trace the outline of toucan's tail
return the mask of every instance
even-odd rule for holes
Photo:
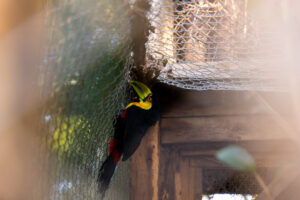
[[[116,167],[116,163],[112,155],[109,155],[102,165],[99,171],[98,175],[98,179],[97,179],[99,191],[103,196],[109,185],[111,179],[114,173]]]

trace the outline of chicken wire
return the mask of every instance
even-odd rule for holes
[[[45,186],[45,199],[58,199],[62,200],[69,199],[100,199],[96,181],[99,169],[108,152],[108,142],[113,133],[113,122],[118,112],[127,103],[126,86],[129,79],[129,73],[131,62],[131,58],[129,6],[127,1],[115,0],[67,0],[57,1],[53,0],[47,3],[45,11],[43,11],[45,39],[42,54],[43,59],[39,67],[39,85],[42,91],[40,95],[43,106],[40,126],[40,130],[44,137],[47,150],[45,167],[47,172],[47,179],[40,180]],[[119,200],[129,200],[130,172],[130,161],[118,165],[110,186],[104,199]]]
[[[260,90],[282,90],[282,85],[280,78],[278,78],[279,63],[278,59],[282,53],[277,47],[278,36],[269,23],[262,20],[255,20],[249,15],[248,0],[161,0],[163,1],[152,0],[152,11],[148,16],[154,30],[149,34],[149,40],[147,44],[147,65],[151,67],[154,66],[160,70],[160,76],[157,78],[162,82],[183,88],[199,90],[247,90],[251,89]],[[277,12],[276,15],[281,16]]]
[[[215,194],[249,194],[253,195],[260,194],[262,191],[261,186],[257,182],[257,181],[253,175],[246,172],[242,172],[231,169],[221,169],[203,168],[203,187],[202,185],[203,194],[210,194],[208,195]],[[259,168],[258,171],[262,177],[264,181],[268,184],[271,182],[272,178],[278,169],[274,168]]]

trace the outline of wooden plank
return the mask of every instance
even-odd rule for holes
[[[175,184],[179,177],[175,177],[176,173],[178,174],[179,172],[179,164],[178,160],[179,160],[178,156],[179,154],[177,150],[172,148],[168,148],[160,147],[159,158],[159,177],[158,181],[159,195],[159,200],[172,200],[176,199],[176,193],[175,188],[176,186]],[[176,185],[178,187],[182,187],[180,186]]]
[[[257,167],[272,167],[272,168],[276,167],[280,167],[294,163],[296,163],[298,159],[297,155],[285,154],[274,154],[271,153],[267,154],[254,154],[252,155],[254,158],[256,162]],[[211,156],[186,157],[191,159],[191,167],[195,167],[202,168],[204,167],[209,168],[228,168],[228,166],[222,163],[216,159],[214,155],[210,155]]]
[[[175,191],[176,197],[175,195],[175,200],[183,200],[187,198],[187,194],[188,188],[187,186],[188,182],[185,172],[187,171],[183,169],[189,168],[188,167],[188,163],[187,159],[183,160],[180,157],[178,161],[179,162],[179,166],[177,170],[176,169],[175,178]]]
[[[152,182],[153,193],[152,200],[158,200],[158,186],[159,168],[159,123],[158,121],[154,128],[152,138],[151,144],[152,148]]]
[[[170,147],[175,148],[179,150],[181,155],[183,155],[183,152],[187,152],[186,153],[190,152],[199,151],[199,152],[204,151],[219,150],[226,147],[230,145],[235,145],[240,146],[252,152],[260,153],[271,152],[292,152],[298,151],[298,145],[296,141],[292,141],[291,139],[286,139],[284,140],[262,140],[240,141],[209,141],[190,143],[182,143],[166,144],[162,144],[161,142],[161,146],[166,147]]]
[[[184,200],[194,200],[195,198],[195,190],[194,186],[195,178],[195,172],[194,168],[191,168],[189,164],[189,159],[183,158],[181,158],[180,161],[180,173],[181,187],[181,199]]]
[[[217,160],[215,157],[211,156],[200,156],[202,157],[191,158],[191,168],[229,168],[228,165],[226,165]]]
[[[191,118],[169,118],[161,119],[161,125],[160,129],[161,135],[161,144],[168,144],[193,143],[202,142],[237,142],[258,140],[278,140],[289,139],[282,127],[276,123],[274,121],[271,117],[258,115],[259,116],[247,115],[240,116],[231,116],[213,117]]]
[[[185,145],[176,145],[181,149],[180,151],[180,155],[183,156],[197,156],[210,155],[214,156],[217,152],[218,151],[223,148],[230,145],[237,145],[247,150],[249,153],[254,154],[260,154],[258,153],[264,154],[268,153],[275,154],[293,154],[298,151],[298,147],[295,143],[294,141],[288,140],[280,140],[278,141],[265,141],[261,142],[257,141],[242,143],[229,143],[217,146],[207,144],[203,144],[195,145],[194,146],[190,145],[185,147]]]
[[[197,168],[191,168],[190,163],[190,159],[184,158],[180,158],[178,162],[180,163],[179,166],[179,170],[176,171],[175,176],[175,191],[176,197],[175,195],[175,200],[189,200],[200,199],[196,197],[200,195],[202,195],[202,170]]]
[[[191,168],[190,163],[190,158],[189,160],[189,165],[187,171],[188,169],[187,173],[188,181],[188,192],[189,196],[188,200],[195,200],[195,168]]]
[[[131,186],[131,200],[138,200],[142,199],[147,200],[158,200],[158,190],[157,186],[158,178],[158,166],[159,162],[158,149],[158,135],[159,127],[158,122],[154,127],[150,128],[143,139],[138,149],[134,154],[132,160],[131,169],[132,173]]]
[[[203,169],[201,168],[196,168],[192,169],[195,171],[194,188],[194,192],[195,198],[197,200],[199,199],[200,200],[202,199],[203,191]]]
[[[183,186],[180,172],[176,171],[178,172],[175,172],[175,177],[174,175],[175,181],[174,179],[175,183],[175,200],[183,200],[182,193]]]
[[[284,93],[266,92],[256,93],[244,91],[184,91],[180,90],[169,95],[167,91],[163,95],[168,95],[168,97],[162,98],[161,113],[162,117],[176,117],[199,116],[222,115],[230,115],[253,114],[265,114],[270,112],[264,103],[260,99],[257,95],[258,94],[272,107],[280,113],[284,115],[289,115],[292,108],[291,99],[287,98],[290,97]]]

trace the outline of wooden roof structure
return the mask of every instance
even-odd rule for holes
[[[259,194],[258,199],[268,199],[251,175],[239,172],[232,169],[216,160],[215,153],[223,147],[233,144],[241,146],[248,150],[256,160],[259,171],[276,199],[284,200],[287,196],[281,196],[288,191],[298,190],[291,186],[292,181],[297,181],[296,177],[300,174],[297,170],[291,170],[283,176],[275,176],[279,169],[290,166],[296,162],[296,146],[293,142],[292,135],[285,122],[281,122],[280,115],[286,119],[290,119],[292,104],[288,102],[287,93],[239,91],[194,91],[175,88],[168,86],[159,86],[158,92],[161,104],[161,117],[159,121],[146,135],[132,160],[131,200],[138,200],[201,200],[203,194],[227,193],[234,194]]]

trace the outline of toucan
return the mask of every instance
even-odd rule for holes
[[[111,179],[114,173],[116,167],[121,158],[123,162],[129,159],[137,149],[140,144],[142,139],[146,133],[149,127],[155,125],[155,124],[159,117],[159,108],[160,110],[159,102],[156,96],[152,94],[151,90],[144,84],[140,82],[136,81],[129,81],[129,83],[135,91],[139,98],[139,102],[132,102],[128,104],[124,110],[120,112],[115,121],[114,126],[114,134],[112,138],[109,143],[109,155],[103,163],[99,171],[97,180],[99,192],[104,195],[109,185]]]

